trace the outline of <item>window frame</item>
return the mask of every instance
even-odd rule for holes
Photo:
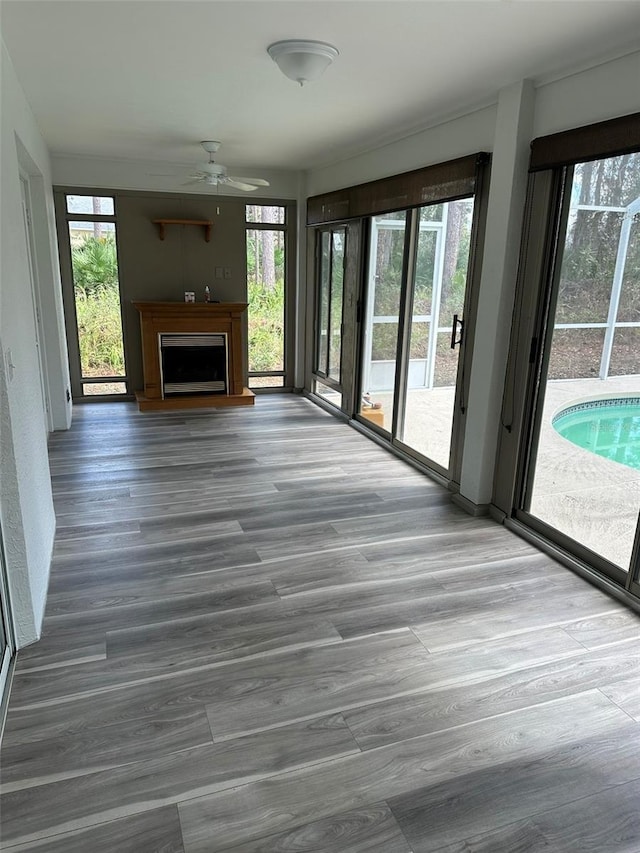
[[[318,320],[321,314],[322,286],[322,263],[323,259],[322,240],[324,233],[329,235],[328,287],[327,296],[327,345],[324,370],[320,367],[320,354],[321,332],[319,321],[314,324],[314,359],[313,376],[334,390],[342,394],[343,390],[342,378],[343,356],[343,343],[345,304],[344,293],[344,280],[346,272],[348,244],[348,227],[343,224],[334,224],[316,229],[316,245],[315,249],[316,265],[315,280],[316,284],[315,293],[315,316]],[[333,298],[334,247],[333,234],[337,231],[341,231],[343,235],[342,265],[343,271],[343,288],[340,318],[340,379],[336,380],[330,374],[330,357],[332,328],[331,315],[332,298]]]
[[[250,204],[245,202],[245,253],[247,244],[248,231],[281,231],[284,235],[284,249],[285,253],[284,270],[284,328],[283,369],[276,371],[250,371],[249,366],[249,353],[247,347],[247,367],[248,387],[255,393],[274,393],[293,390],[293,378],[295,323],[295,289],[293,285],[295,281],[295,239],[294,230],[290,225],[296,221],[296,201],[277,199],[259,199]],[[251,222],[247,217],[248,207],[278,207],[284,209],[284,223],[261,222]],[[251,378],[282,377],[282,385],[272,387],[264,386],[252,386]],[[247,315],[247,323],[250,309],[248,304]]]
[[[495,468],[492,511],[509,526],[547,550],[580,573],[619,595],[627,595],[636,605],[640,592],[640,518],[637,526],[629,567],[626,571],[530,513],[526,508],[540,431],[541,408],[538,389],[546,375],[555,308],[574,168],[577,164],[640,152],[640,113],[533,140],[512,323]]]
[[[72,257],[72,251],[69,227],[69,222],[113,223],[116,246],[118,245],[117,233],[118,193],[114,190],[83,188],[55,187],[54,192],[54,201],[59,251],[63,302],[69,361],[69,368],[71,391],[74,402],[96,402],[129,401],[134,399],[127,370],[126,320],[123,308],[120,281],[120,271],[118,267],[118,284],[123,352],[125,371],[123,375],[104,377],[84,377],[82,373],[74,284]],[[70,196],[79,196],[109,198],[113,200],[113,214],[97,214],[69,213],[66,199]],[[84,394],[84,385],[114,384],[112,383],[125,383],[125,394]]]

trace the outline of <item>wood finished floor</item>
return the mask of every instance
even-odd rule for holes
[[[140,415],[131,404],[77,406],[71,431],[52,435],[50,453],[58,533],[42,641],[19,653],[1,756],[3,850],[50,853],[458,853],[638,853],[640,849],[640,618],[492,521],[471,518],[454,506],[445,490],[302,398],[282,395],[259,398],[254,409]]]

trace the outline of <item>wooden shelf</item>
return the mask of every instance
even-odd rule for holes
[[[212,225],[215,224],[210,220],[173,219],[155,219],[151,221],[159,226],[159,232],[160,240],[165,240],[165,225],[191,225],[204,227],[205,231],[205,241],[210,243]]]

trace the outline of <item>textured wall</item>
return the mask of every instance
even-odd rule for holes
[[[47,451],[46,421],[43,406],[26,236],[23,219],[20,183],[20,169],[41,178],[43,187],[51,187],[48,154],[34,119],[17,81],[6,51],[2,45],[2,113],[0,159],[0,182],[2,189],[0,200],[0,339],[3,357],[2,383],[0,387],[0,515],[7,558],[7,573],[18,646],[34,641],[38,637],[45,603],[55,526]],[[55,339],[61,310],[59,288],[54,280],[47,281],[45,268],[41,284],[53,290],[52,308],[43,320],[52,345],[63,351],[63,343]],[[55,237],[50,228],[37,232],[43,254],[54,258]],[[50,223],[53,209],[51,189],[47,189],[39,201],[45,209],[36,211],[40,222]],[[64,372],[58,369],[49,384],[55,394],[64,394]],[[71,410],[64,402],[64,421]]]

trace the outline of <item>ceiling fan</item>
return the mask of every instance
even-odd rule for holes
[[[221,145],[220,141],[206,140],[200,143],[209,156],[209,161],[196,164],[194,174],[190,175],[190,180],[183,185],[202,183],[212,186],[224,185],[245,191],[252,191],[260,187],[269,186],[269,182],[263,179],[257,178],[240,177],[227,174],[227,169],[224,165],[214,162],[213,157]]]

